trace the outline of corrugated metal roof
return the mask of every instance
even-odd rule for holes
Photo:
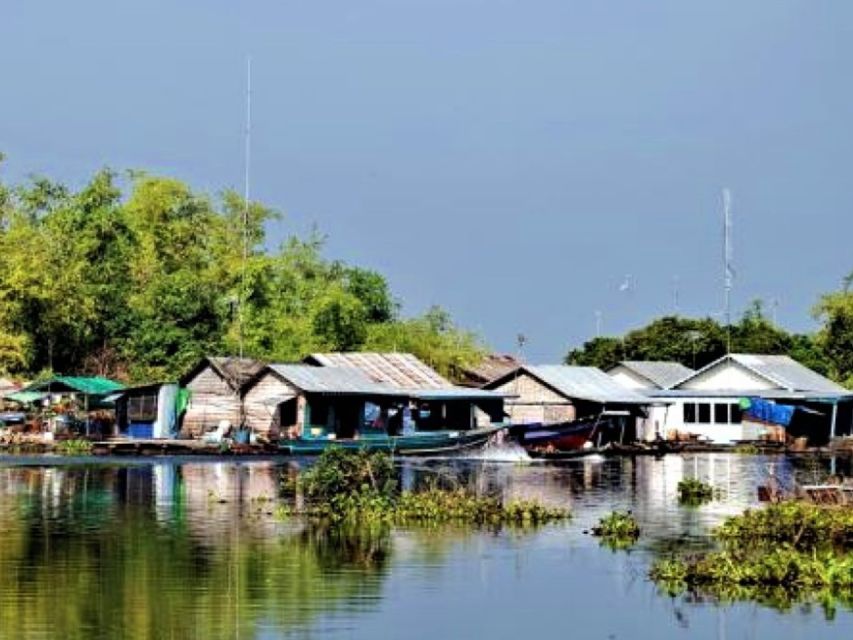
[[[412,390],[411,394],[414,398],[427,401],[432,400],[438,401],[465,400],[501,400],[511,396],[510,394],[506,394],[474,388],[460,388],[443,389]]]
[[[672,361],[623,361],[618,364],[645,378],[662,389],[666,389],[677,383],[693,373],[693,370],[680,363]]]
[[[812,392],[832,394],[839,394],[849,393],[848,390],[805,366],[786,355],[736,354],[728,354],[686,377],[673,387],[676,388],[718,366],[728,360],[732,360],[758,375],[786,390],[794,392]]]
[[[598,368],[566,365],[536,365],[521,367],[541,380],[566,397],[601,403],[632,404],[650,404],[649,399],[640,394],[626,388],[617,382],[610,376]]]
[[[351,353],[311,354],[305,362],[313,362],[325,367],[355,367],[377,382],[387,384],[402,389],[431,389],[454,388],[451,383],[412,354],[404,353]]]
[[[516,369],[522,363],[513,356],[506,354],[491,354],[484,357],[482,361],[473,366],[463,368],[461,373],[464,379],[462,383],[469,386],[480,386],[503,376],[507,373]]]
[[[301,390],[308,393],[375,395],[406,397],[407,393],[389,385],[375,382],[360,370],[352,367],[319,367],[306,364],[269,364],[269,369],[273,371]]]

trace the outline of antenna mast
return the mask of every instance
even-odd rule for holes
[[[723,213],[724,235],[723,249],[724,271],[724,318],[727,328],[727,332],[730,334],[731,318],[731,294],[733,282],[734,272],[732,265],[733,259],[732,234],[731,201],[731,195],[728,188],[723,188],[722,192],[723,204]],[[730,335],[729,336],[729,351],[730,349]]]
[[[243,310],[245,298],[246,282],[246,265],[248,258],[249,245],[248,230],[249,219],[250,179],[251,121],[251,57],[247,57],[246,112],[245,145],[244,202],[242,220],[242,241],[243,239],[241,270],[241,284],[238,305],[239,349],[239,357],[244,357],[244,333]]]

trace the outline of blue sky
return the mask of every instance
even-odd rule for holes
[[[253,57],[253,197],[284,211],[285,219],[270,230],[274,241],[317,224],[329,237],[327,255],[383,271],[411,314],[440,303],[462,324],[480,331],[497,350],[512,350],[517,332],[528,335],[527,357],[552,362],[595,333],[595,311],[601,311],[604,332],[621,332],[673,309],[673,279],[678,278],[682,313],[718,314],[722,305],[721,188],[730,188],[735,219],[735,313],[756,297],[779,300],[778,322],[798,331],[814,327],[809,311],[820,293],[834,288],[853,267],[853,182],[851,176],[853,93],[853,3],[821,0],[745,2],[507,0],[199,1],[166,2],[1,0],[0,53],[4,62],[0,106],[0,148],[8,157],[0,177],[15,182],[37,172],[78,185],[100,167],[145,169],[186,179],[199,189],[242,188],[245,60]],[[618,291],[627,273],[633,277],[630,291]]]

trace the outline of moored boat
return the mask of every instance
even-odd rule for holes
[[[356,450],[382,451],[399,455],[435,455],[455,452],[483,446],[494,436],[506,429],[505,424],[491,427],[462,430],[425,431],[396,436],[381,434],[370,434],[355,438],[299,438],[279,441],[279,450],[294,455],[318,455],[327,449],[334,447]]]
[[[597,431],[607,426],[608,422],[599,415],[572,421],[552,424],[531,424],[515,425],[510,428],[510,434],[526,449],[546,449],[560,451],[573,451],[582,449],[592,438]]]

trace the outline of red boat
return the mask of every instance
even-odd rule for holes
[[[603,415],[599,415],[567,422],[552,424],[535,424],[515,425],[510,428],[509,432],[525,449],[546,449],[560,451],[570,451],[582,449],[593,437],[597,433],[610,427],[610,420]]]

